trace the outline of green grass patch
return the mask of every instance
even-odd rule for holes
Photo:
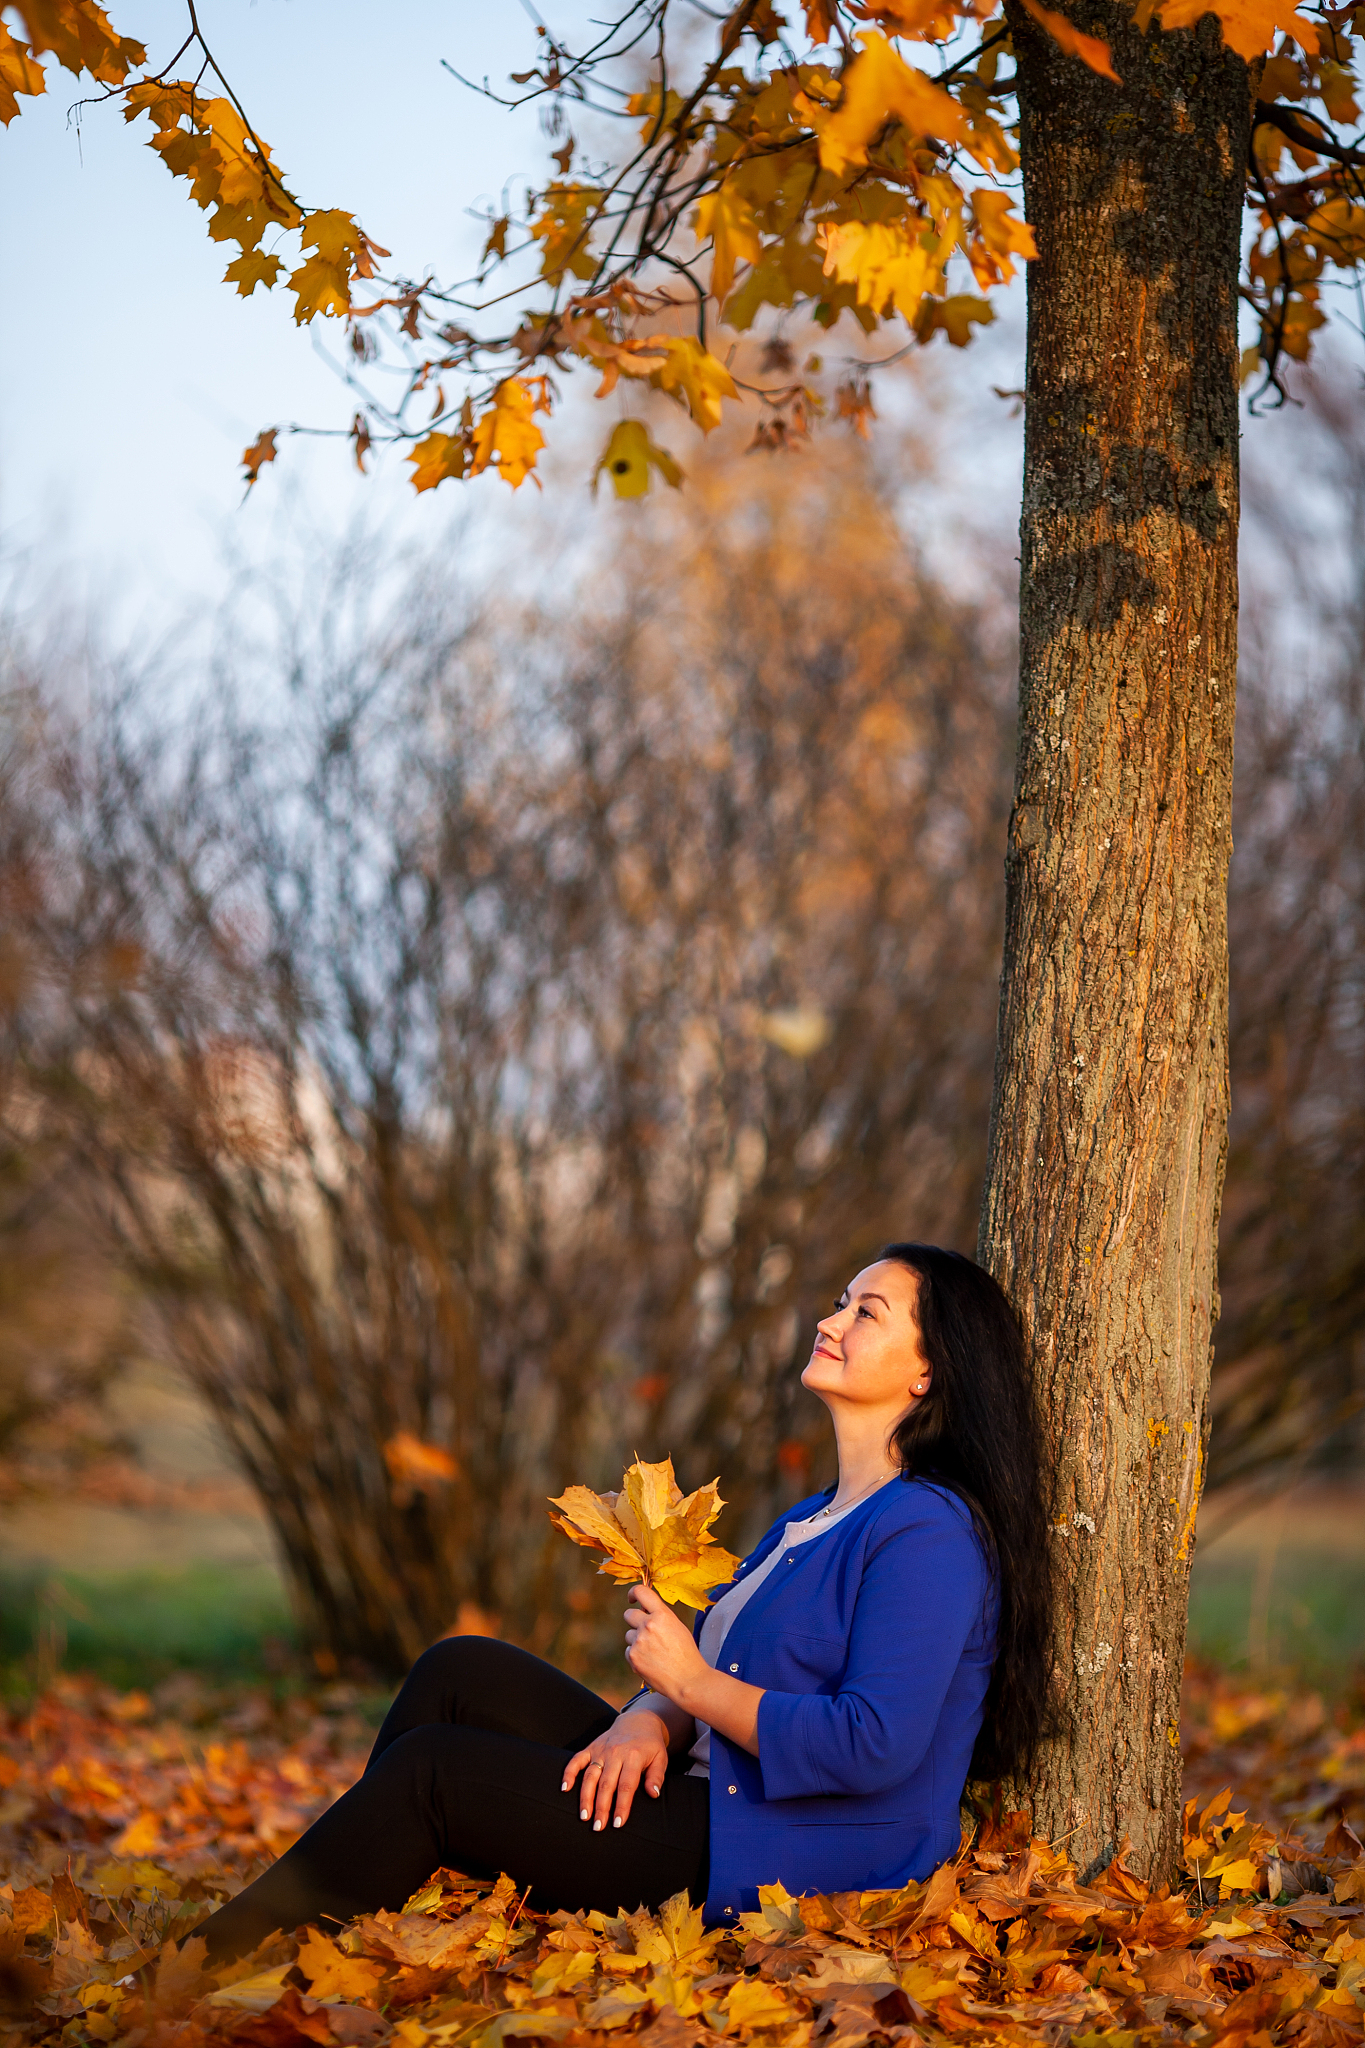
[[[1349,1684],[1365,1665],[1365,1558],[1287,1546],[1273,1552],[1215,1547],[1197,1557],[1192,1574],[1188,1645],[1191,1652],[1253,1677],[1293,1675],[1302,1682],[1328,1690]]]
[[[148,1687],[185,1668],[217,1678],[262,1678],[289,1668],[297,1654],[288,1604],[277,1574],[267,1565],[218,1566],[202,1562],[108,1575],[66,1572],[0,1577],[0,1658],[13,1679],[33,1683],[63,1670],[88,1672],[119,1688]]]
[[[59,1671],[88,1672],[121,1689],[152,1687],[178,1671],[193,1670],[214,1681],[278,1679],[300,1673],[299,1651],[280,1576],[267,1564],[216,1565],[202,1561],[119,1573],[63,1572],[0,1574],[0,1659],[9,1689],[47,1682]],[[1191,1652],[1254,1678],[1292,1675],[1325,1691],[1345,1687],[1365,1668],[1365,1560],[1285,1545],[1272,1555],[1217,1544],[1196,1559],[1192,1580],[1188,1644]]]

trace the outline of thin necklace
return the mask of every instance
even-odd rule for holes
[[[848,1501],[841,1504],[840,1512],[856,1504],[886,1483],[894,1474],[888,1473]],[[827,1517],[834,1512],[836,1503],[832,1501],[817,1514],[822,1517]]]

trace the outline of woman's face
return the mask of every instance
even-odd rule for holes
[[[802,1384],[830,1405],[865,1408],[890,1417],[892,1428],[929,1388],[933,1372],[922,1354],[916,1313],[917,1275],[898,1261],[888,1260],[872,1264],[853,1278],[834,1312],[819,1323],[812,1355],[802,1375]]]

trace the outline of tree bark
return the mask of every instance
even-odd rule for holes
[[[1190,32],[1138,34],[1124,4],[1071,9],[1079,27],[1108,34],[1121,87],[1084,68],[1014,9],[1026,212],[1040,249],[1029,270],[1025,480],[1022,512],[1020,713],[996,1075],[979,1253],[1016,1303],[1033,1348],[1043,1423],[1053,1450],[1058,1723],[1028,1786],[1036,1827],[1093,1870],[1130,1838],[1134,1869],[1168,1876],[1179,1848],[1179,1703],[1190,1566],[1204,1463],[1228,1085],[1226,919],[1236,655],[1238,483],[1237,275],[1249,121],[1249,73],[1208,16]]]

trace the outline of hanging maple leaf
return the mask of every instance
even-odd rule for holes
[[[1113,69],[1109,45],[1103,38],[1087,35],[1078,29],[1061,13],[1043,6],[1039,0],[1022,0],[1025,10],[1052,38],[1063,51],[1076,56],[1093,70],[1119,84],[1121,80]]]
[[[1207,0],[1164,0],[1157,10],[1162,29],[1171,30],[1189,26],[1206,13],[1214,12],[1220,23],[1226,45],[1248,61],[1262,54],[1272,43],[1277,31],[1287,32],[1308,51],[1315,53],[1319,46],[1319,31],[1313,23],[1295,12],[1285,0],[1218,0],[1210,7]]]
[[[757,264],[762,254],[761,237],[752,206],[732,183],[726,183],[700,201],[695,213],[695,226],[699,239],[712,241],[713,248],[711,290],[718,303],[728,295],[737,263]]]
[[[254,443],[243,451],[242,459],[248,490],[256,482],[262,466],[277,459],[276,439],[278,428],[262,431]]]
[[[415,445],[406,459],[413,464],[412,487],[418,492],[434,488],[449,477],[460,478],[466,473],[468,454],[466,435],[434,432]]]
[[[692,337],[653,336],[645,345],[662,353],[663,361],[648,374],[650,383],[685,404],[694,422],[707,432],[720,423],[722,399],[739,397],[731,374],[724,364]]]
[[[594,473],[594,491],[598,479],[604,471],[609,475],[616,495],[621,498],[636,498],[650,490],[650,467],[656,468],[671,487],[680,488],[683,478],[682,470],[670,453],[654,442],[645,424],[637,419],[624,419],[614,428]]]
[[[519,378],[509,378],[498,386],[491,406],[478,418],[470,438],[469,475],[476,475],[492,465],[514,489],[531,473],[544,438],[532,417],[535,411],[547,408],[544,379],[536,380],[538,391]]]
[[[915,135],[931,135],[949,144],[963,139],[967,121],[961,105],[925,74],[908,65],[881,34],[867,31],[858,37],[864,48],[848,73],[837,110],[823,126],[818,147],[822,166],[837,175],[867,161],[868,145],[892,115]]]
[[[43,70],[28,48],[0,23],[0,122],[7,126],[20,112],[17,95],[37,96],[46,90]]]
[[[709,1528],[723,1504],[716,1480],[684,1497],[675,1479],[671,1457],[657,1463],[634,1462],[625,1472],[620,1492],[598,1495],[586,1486],[572,1486],[552,1501],[551,1521],[581,1547],[602,1551],[605,1561],[598,1570],[621,1584],[643,1583],[653,1588],[664,1600],[700,1609],[708,1606],[711,1589],[731,1581],[740,1561],[717,1544]]]

